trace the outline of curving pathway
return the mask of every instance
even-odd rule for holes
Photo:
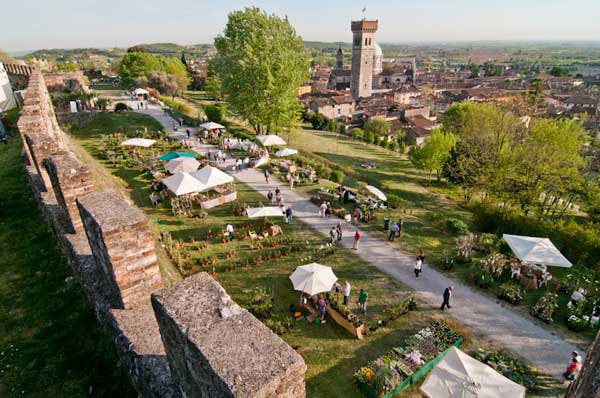
[[[361,236],[360,249],[355,253],[366,261],[413,289],[424,299],[436,307],[441,305],[443,292],[446,287],[453,286],[452,308],[445,312],[474,330],[499,342],[531,363],[540,370],[557,378],[563,373],[573,351],[578,348],[526,318],[500,305],[493,300],[458,281],[450,278],[430,267],[424,267],[420,278],[415,278],[413,271],[414,256],[393,247],[385,241],[359,229]],[[326,218],[319,217],[317,206],[273,177],[270,184],[266,184],[262,172],[253,168],[231,173],[236,178],[266,197],[269,190],[279,187],[286,206],[291,206],[294,212],[294,218],[301,220],[327,237],[330,229],[341,219],[336,217]],[[182,139],[184,134],[172,131],[173,120],[160,110],[152,109],[137,111],[155,117],[165,128],[173,138]],[[342,246],[351,250],[356,227],[342,221],[344,225]],[[204,154],[215,147],[207,145],[197,145],[193,149],[199,153]],[[218,167],[231,169],[233,161],[229,159]]]

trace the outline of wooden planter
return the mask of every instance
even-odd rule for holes
[[[351,333],[361,341],[364,337],[364,324],[363,324],[357,328],[343,316],[328,304],[327,304],[326,308],[331,318],[338,324],[343,327]]]

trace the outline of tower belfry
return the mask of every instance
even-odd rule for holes
[[[351,22],[351,30],[353,34],[352,61],[351,93],[354,98],[370,97],[372,93],[373,59],[375,43],[375,33],[378,28],[378,20],[364,20]]]

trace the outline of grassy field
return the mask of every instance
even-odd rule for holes
[[[102,332],[96,321],[93,310],[57,246],[55,238],[40,214],[26,178],[21,155],[21,145],[19,137],[10,140],[8,145],[0,145],[0,250],[3,254],[0,261],[0,397],[136,397],[124,371],[121,367],[111,339]]]
[[[152,207],[149,201],[150,182],[147,176],[136,168],[114,167],[98,158],[97,146],[100,134],[111,130],[107,126],[120,126],[121,131],[140,129],[146,122],[150,127],[154,121],[146,116],[127,114],[121,115],[103,114],[88,127],[70,130],[77,142],[94,156],[96,160],[124,186],[134,202],[144,210],[160,231],[169,232],[172,237],[181,242],[182,252],[189,253],[193,270],[212,270],[212,265],[205,267],[197,265],[205,259],[216,257],[215,276],[233,298],[243,305],[247,303],[247,289],[254,287],[263,287],[274,296],[274,319],[287,318],[288,306],[298,301],[298,295],[292,289],[288,277],[296,266],[314,261],[313,255],[319,255],[316,249],[325,240],[303,224],[295,222],[290,225],[279,222],[284,231],[284,236],[291,237],[294,242],[307,242],[307,250],[279,259],[267,261],[257,266],[250,262],[248,267],[233,266],[244,259],[252,259],[268,250],[253,250],[251,240],[241,239],[224,244],[219,236],[213,236],[205,242],[204,237],[223,230],[227,223],[231,223],[239,234],[248,230],[241,227],[250,221],[232,213],[230,206],[226,205],[209,210],[206,219],[174,217],[170,209],[164,206]],[[359,393],[352,381],[352,376],[358,367],[386,352],[432,320],[441,316],[436,309],[421,303],[417,310],[394,321],[362,341],[356,340],[346,331],[331,321],[321,325],[293,321],[292,327],[282,337],[302,355],[308,365],[307,378],[308,397],[360,397]],[[336,250],[334,254],[321,258],[320,262],[332,267],[341,281],[349,280],[352,285],[354,299],[359,288],[365,288],[370,293],[370,307],[367,321],[376,319],[388,308],[408,293],[406,288],[346,250]],[[243,184],[237,184],[240,203],[256,204],[264,199]],[[547,390],[542,396],[558,396],[560,391],[553,382],[548,381]],[[475,338],[466,348],[470,349],[481,346],[493,346],[491,342]],[[400,396],[420,397],[414,388]],[[257,222],[250,222],[252,229],[258,228]],[[234,259],[226,258],[229,252],[234,252]],[[234,272],[225,272],[230,267],[234,268]]]

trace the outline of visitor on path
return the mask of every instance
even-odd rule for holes
[[[293,216],[293,211],[291,207],[292,206],[288,206],[285,212],[287,224],[291,224]]]
[[[349,282],[347,280],[343,288],[343,303],[344,305],[348,305],[350,293],[351,291],[351,286]]]
[[[319,213],[321,218],[324,218],[327,208],[327,204],[324,200],[319,207]]]
[[[331,245],[334,245],[336,241],[337,237],[337,233],[336,228],[334,225],[330,230],[329,232],[330,240]]]
[[[234,229],[232,225],[227,223],[226,230],[228,234],[229,240],[232,241],[234,240]]]
[[[396,237],[400,240],[401,240],[403,233],[403,228],[404,220],[401,218],[397,224],[398,226],[398,230],[396,234]]]
[[[361,310],[366,316],[367,310],[367,304],[368,294],[364,289],[360,289],[360,293],[359,295],[358,302],[359,310]]]
[[[354,236],[354,241],[353,248],[354,250],[358,250],[360,244],[360,240],[361,236],[358,229],[357,229]]]
[[[265,169],[264,171],[264,175],[266,183],[269,184],[269,173],[268,169]]]
[[[274,195],[272,191],[270,190],[269,189],[267,196],[267,198],[271,204],[274,204]]]
[[[283,206],[283,199],[280,193],[276,193],[276,204],[279,206]]]
[[[451,308],[450,301],[452,295],[453,289],[453,288],[454,287],[450,286],[446,288],[443,294],[443,302],[440,308],[442,312],[445,308],[446,306],[449,310]]]
[[[567,367],[566,371],[562,375],[561,381],[564,385],[565,382],[569,384],[573,382],[577,377],[581,369],[581,360],[582,360],[577,351],[573,351],[571,361]]]
[[[342,225],[341,221],[339,222],[338,222],[336,227],[337,241],[341,241],[342,239]]]
[[[236,161],[236,168],[239,172],[242,168],[242,162],[241,158],[238,158]]]
[[[186,130],[187,139],[190,139],[191,135],[190,131],[191,130],[187,129]]]
[[[581,288],[579,288],[572,293],[570,303],[572,306],[577,307],[578,302],[582,300],[584,297],[584,293],[583,295],[584,290]]]
[[[330,202],[326,202],[326,206],[327,206],[325,210],[325,217],[327,217],[327,218],[332,214],[331,209],[331,204]]]
[[[183,119],[181,118],[178,120],[179,122],[180,127],[183,127]]]
[[[280,191],[279,187],[276,187],[275,194],[278,195],[280,194]]]
[[[317,310],[322,323],[325,323],[326,306],[326,302],[324,298],[323,294],[319,294],[317,304]]]
[[[425,254],[423,250],[420,250],[420,253],[418,257],[419,257],[422,263],[424,263],[425,259]]]
[[[414,268],[414,272],[416,277],[419,278],[419,275],[422,271],[422,266],[423,262],[420,256],[417,256]]]
[[[388,238],[388,240],[393,242],[395,239],[396,235],[399,230],[399,227],[397,223],[394,223],[390,228],[390,232]]]

